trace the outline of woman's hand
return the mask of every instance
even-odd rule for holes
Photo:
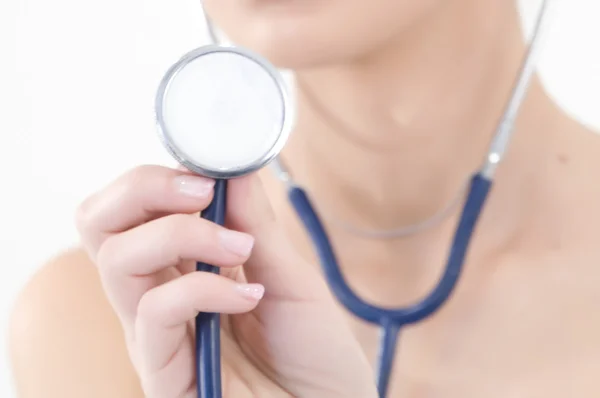
[[[332,298],[320,274],[299,256],[276,223],[267,199],[256,176],[231,180],[228,191],[227,229],[204,220],[195,215],[211,202],[214,181],[182,171],[155,166],[143,166],[128,173],[88,199],[79,207],[77,223],[86,249],[99,268],[104,289],[122,324],[131,359],[142,381],[147,398],[196,398],[193,318],[200,312],[216,312],[225,314],[222,319],[222,365],[224,398],[266,397],[328,397],[373,398],[377,395],[370,366]],[[221,267],[221,275],[195,272],[195,261],[201,261]]]

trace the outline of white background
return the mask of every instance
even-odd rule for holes
[[[72,222],[74,208],[84,197],[128,168],[141,163],[174,164],[160,146],[154,130],[152,108],[155,89],[166,68],[181,55],[206,41],[198,0],[112,0],[92,1],[70,0],[0,0],[0,320],[0,397],[12,397],[5,345],[8,314],[17,292],[31,275],[47,258],[78,241]],[[559,1],[553,12],[554,25],[548,33],[545,50],[540,69],[550,91],[567,110],[584,122],[598,129],[600,124],[600,3],[594,0]],[[531,26],[539,0],[522,0],[526,25]]]

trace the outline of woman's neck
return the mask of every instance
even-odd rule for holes
[[[468,177],[479,167],[508,97],[525,51],[518,12],[512,1],[463,0],[451,2],[406,31],[394,42],[363,58],[343,64],[296,71],[298,114],[297,129],[283,155],[296,179],[311,192],[318,206],[334,212],[335,216],[367,228],[391,228],[414,223],[427,218],[441,209],[456,196]],[[535,81],[520,116],[517,134],[529,134],[530,119],[540,118],[537,103],[548,103],[540,86]],[[514,139],[511,147],[527,146],[531,139]],[[510,152],[521,153],[526,149],[514,148]]]

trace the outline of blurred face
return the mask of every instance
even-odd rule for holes
[[[206,11],[214,23],[236,44],[253,50],[263,55],[280,68],[297,69],[337,63],[364,56],[391,41],[410,25],[430,11],[442,0],[204,0]]]

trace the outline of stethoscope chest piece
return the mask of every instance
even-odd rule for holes
[[[245,49],[210,45],[202,47],[186,54],[168,70],[161,82],[156,96],[155,111],[160,137],[167,150],[182,164],[196,173],[213,178],[232,178],[256,171],[271,161],[283,148],[291,130],[291,119],[288,109],[289,98],[282,78],[277,70],[267,61]]]

